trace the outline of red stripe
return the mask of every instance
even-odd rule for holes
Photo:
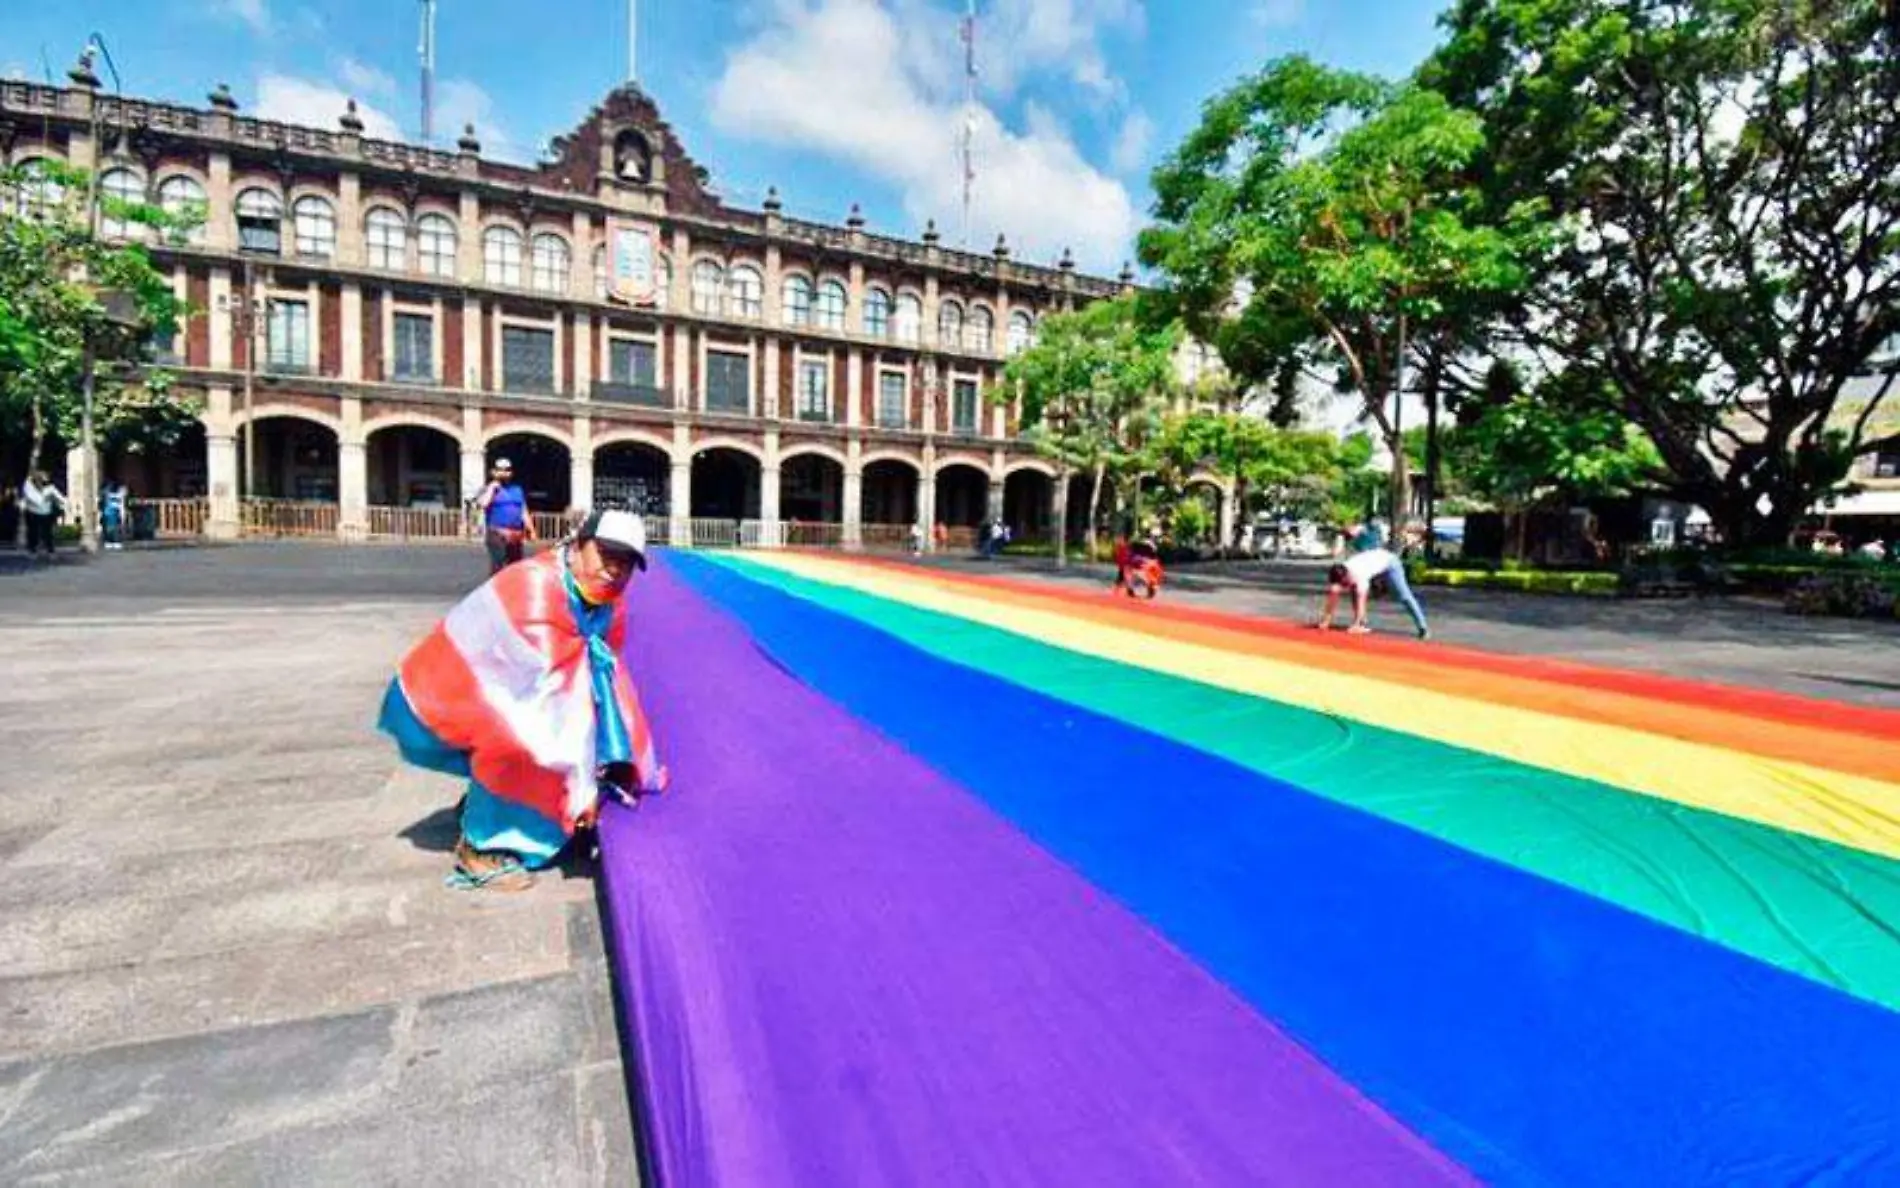
[[[1147,629],[1163,636],[1162,623],[1173,621],[1214,627],[1243,634],[1418,660],[1423,656],[1470,670],[1559,685],[1589,688],[1817,729],[1863,735],[1881,740],[1900,739],[1900,712],[1777,692],[1537,657],[1506,655],[1453,645],[1433,645],[1424,652],[1413,642],[1374,636],[1338,637],[1286,621],[1168,603],[1139,604],[1143,616],[1163,621]],[[859,556],[848,559],[849,563],[961,587],[1002,590],[1056,605],[1111,605],[1130,610],[1129,600],[1105,591],[1072,591],[1025,579],[970,575],[936,570],[904,562]]]

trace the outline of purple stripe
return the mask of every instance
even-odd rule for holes
[[[628,657],[675,780],[672,793],[603,820],[607,892],[618,971],[645,1099],[647,1140],[663,1185],[1099,1184],[1104,1185],[1465,1183],[1467,1174],[1378,1109],[1133,916],[981,806],[969,794],[763,659],[738,625],[658,570],[635,598]]]

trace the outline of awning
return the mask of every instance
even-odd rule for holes
[[[1824,502],[1816,505],[1812,514],[1826,516],[1900,516],[1900,489],[1892,490],[1864,491],[1858,494],[1841,498],[1830,505]]]

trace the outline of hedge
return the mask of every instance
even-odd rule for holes
[[[1574,595],[1592,597],[1615,597],[1620,591],[1620,579],[1617,573],[1596,571],[1549,571],[1527,570],[1496,571],[1449,569],[1423,569],[1411,579],[1419,584],[1468,589],[1496,590],[1538,594]]]

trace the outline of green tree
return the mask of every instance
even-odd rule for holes
[[[136,352],[141,338],[168,339],[178,331],[188,309],[173,293],[170,275],[157,269],[142,245],[111,243],[97,233],[86,203],[92,196],[89,174],[57,163],[35,162],[35,168],[0,172],[0,427],[29,436],[31,465],[44,465],[42,454],[48,438],[77,442],[82,414],[82,384],[88,342],[95,355],[94,420],[97,439],[108,444],[166,443],[196,415],[196,407],[173,392],[169,375],[159,369],[105,360],[116,351]],[[147,205],[97,197],[99,217],[164,233],[188,226],[190,222]]]
[[[1139,482],[1139,474],[1151,464],[1166,402],[1175,385],[1173,353],[1180,339],[1180,327],[1172,322],[1157,326],[1138,309],[1135,297],[1121,297],[1043,319],[1035,343],[1010,360],[998,399],[1020,393],[1025,437],[1058,464],[1058,559],[1065,557],[1068,476],[1071,470],[1089,474],[1093,480],[1087,522],[1087,548],[1094,554],[1103,493],[1111,478],[1118,485]]]
[[[1158,223],[1141,235],[1140,257],[1163,274],[1164,285],[1190,332],[1217,344],[1227,365],[1246,384],[1268,384],[1302,362],[1329,368],[1339,389],[1358,394],[1370,421],[1396,455],[1403,448],[1390,406],[1412,338],[1467,313],[1478,299],[1507,295],[1523,281],[1518,259],[1536,228],[1525,206],[1510,222],[1477,223],[1464,176],[1484,144],[1480,121],[1427,88],[1402,86],[1293,57],[1279,60],[1206,105],[1200,125],[1154,174]],[[1405,467],[1394,468],[1394,507],[1407,506]]]
[[[1549,403],[1539,418],[1606,425],[1611,417],[1634,423],[1653,444],[1673,492],[1705,507],[1731,543],[1782,543],[1818,498],[1842,480],[1855,454],[1874,448],[1864,431],[1896,381],[1890,370],[1856,412],[1842,405],[1843,393],[1900,327],[1900,27],[1880,0],[1842,0],[1830,4],[1697,0],[1605,5],[1588,0],[1460,0],[1443,20],[1449,37],[1421,72],[1420,79],[1483,117],[1484,147],[1470,174],[1494,220],[1527,203],[1542,204],[1562,220],[1562,232],[1535,261],[1533,282],[1505,350],[1540,371],[1526,398]]]

